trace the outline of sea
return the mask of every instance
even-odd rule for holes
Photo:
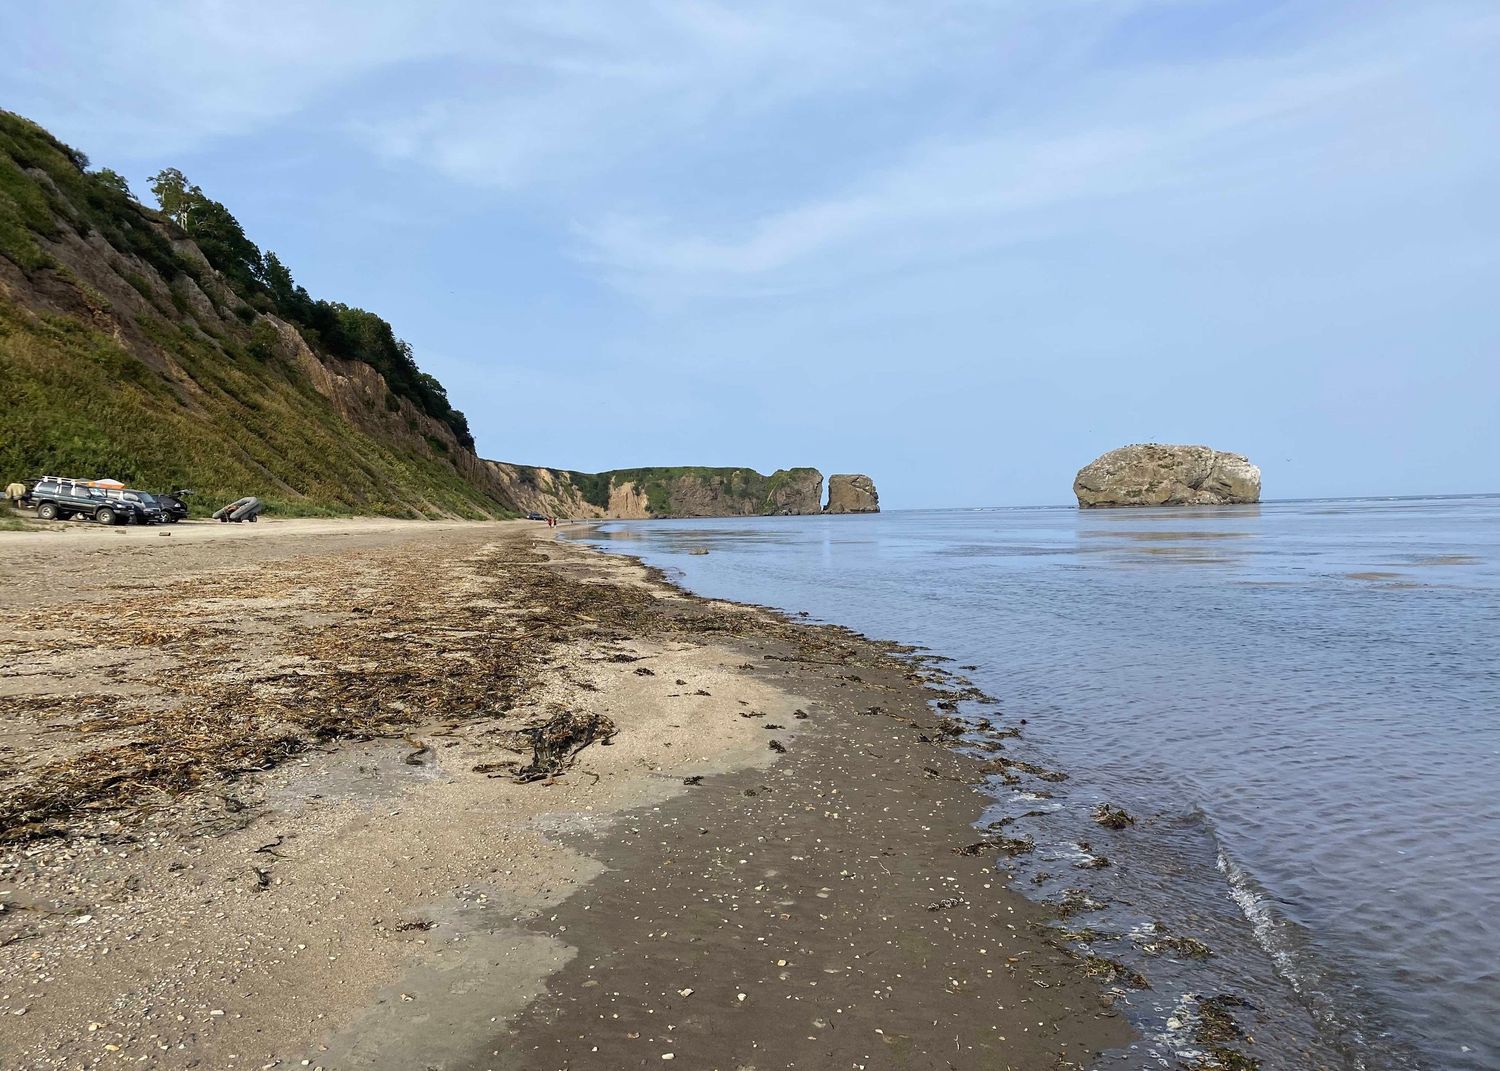
[[[990,781],[975,818],[1035,847],[999,862],[1024,896],[1083,908],[1058,925],[1080,951],[1140,973],[1149,989],[1116,983],[1140,1041],[1101,1060],[1100,1067],[1182,1067],[1205,1058],[1208,1010],[1228,1011],[1248,1036],[1233,1043],[1264,1068],[1489,1071],[1500,1068],[1500,496],[1266,502],[1257,506],[1096,510],[1055,507],[894,511],[873,515],[611,522],[575,531],[574,537],[646,560],[697,594],[762,604],[931,650],[995,700],[965,704],[974,743],[1067,777]],[[1094,821],[1099,805],[1122,808],[1135,823],[1114,831]]]

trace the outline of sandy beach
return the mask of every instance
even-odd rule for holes
[[[770,612],[688,596],[633,562],[560,541],[539,524],[269,520],[259,525],[121,529],[76,524],[0,536],[0,993],[0,1066],[19,1068],[603,1069],[608,1068],[1038,1068],[1087,1066],[1091,1055],[1130,1039],[1104,988],[1044,933],[1045,911],[1006,889],[995,864],[998,840],[974,829],[982,764],[945,745],[945,719],[932,706],[963,686],[909,652]]]

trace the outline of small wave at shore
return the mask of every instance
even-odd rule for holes
[[[1150,988],[1118,991],[1118,1005],[1142,1031],[1143,1042],[1100,1067],[1213,1067],[1196,1032],[1205,1002],[1235,1009],[1232,1016],[1247,1036],[1226,1042],[1267,1069],[1337,1068],[1341,1071],[1409,1071],[1408,1062],[1361,1062],[1340,1041],[1344,1023],[1326,1005],[1319,1016],[1296,983],[1316,995],[1322,977],[1294,924],[1276,912],[1272,899],[1236,864],[1217,838],[1212,819],[1197,805],[1151,815],[1137,800],[1122,801],[1137,819],[1126,833],[1101,831],[1093,815],[1103,796],[1083,771],[1038,793],[1029,786],[990,785],[986,791],[996,801],[984,818],[1004,822],[1007,834],[1033,841],[1034,850],[1003,861],[1013,889],[1043,901],[1080,904],[1084,913],[1063,918],[1057,929],[1082,955],[1116,961],[1146,977]],[[1006,741],[1011,755],[1048,770],[1057,768],[1052,755],[1023,739]]]
[[[1294,951],[1294,943],[1288,935],[1289,924],[1275,913],[1269,898],[1227,853],[1221,845],[1217,852],[1216,865],[1227,881],[1230,896],[1239,907],[1250,925],[1257,942],[1275,963],[1278,973],[1302,996],[1316,993],[1315,978]]]
[[[1296,935],[1293,925],[1276,911],[1272,899],[1220,845],[1216,854],[1216,865],[1228,885],[1229,895],[1242,912],[1257,943],[1272,961],[1278,974],[1306,1004],[1315,1022],[1347,1060],[1350,1071],[1365,1071],[1370,1066],[1361,1054],[1365,1044],[1357,1027],[1336,1009],[1326,990],[1326,981],[1306,948],[1306,942]],[[1339,1042],[1340,1037],[1354,1043]],[[1402,1065],[1386,1064],[1393,1069]]]

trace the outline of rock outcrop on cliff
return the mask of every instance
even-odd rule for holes
[[[1105,453],[1078,472],[1073,486],[1080,508],[1130,506],[1242,504],[1259,502],[1261,491],[1261,473],[1244,455],[1218,451],[1203,445],[1171,445],[1150,443],[1130,445]]]
[[[871,478],[862,474],[835,474],[828,477],[828,500],[823,512],[838,514],[865,513],[879,513],[879,502],[878,493]]]

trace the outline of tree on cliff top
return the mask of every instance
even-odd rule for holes
[[[122,175],[109,168],[101,168],[91,174],[101,184],[134,201],[135,197],[129,186],[128,182]]]
[[[339,303],[313,299],[294,280],[290,271],[273,252],[262,252],[248,237],[240,224],[223,204],[210,198],[178,169],[167,167],[151,178],[150,187],[162,211],[195,241],[209,262],[248,304],[263,311],[273,312],[297,326],[315,351],[368,364],[384,376],[392,393],[412,401],[421,411],[446,424],[461,444],[472,450],[474,443],[465,415],[453,408],[440,382],[417,366],[410,345],[395,336],[389,323],[374,313]]]
[[[169,167],[151,178],[150,187],[164,213],[192,237],[215,268],[225,275],[238,292],[247,297],[264,287],[265,267],[261,251],[245,234],[240,224],[224,205],[206,196],[199,186],[190,184],[181,171]]]

